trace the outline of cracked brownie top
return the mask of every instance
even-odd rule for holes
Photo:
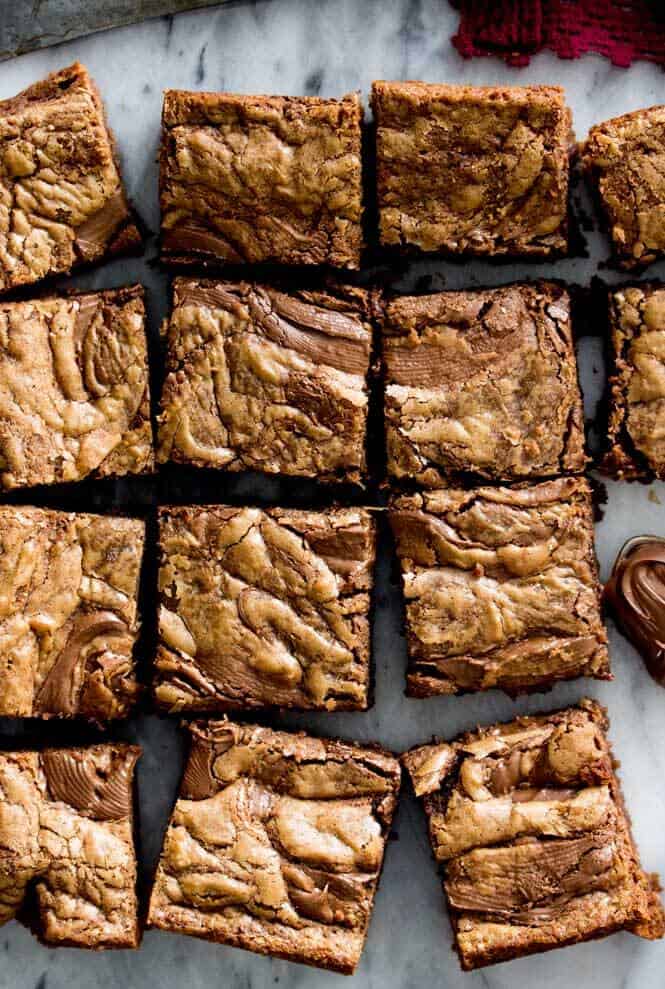
[[[628,286],[610,294],[610,325],[614,365],[610,381],[610,410],[608,434],[608,448],[602,462],[603,469],[611,475],[625,480],[658,478],[665,481],[665,286],[646,282],[642,285]]]
[[[97,261],[114,254],[125,253],[141,247],[141,237],[126,199],[117,164],[112,136],[107,128],[99,94],[84,66],[78,62],[0,103],[0,292],[35,282],[49,275],[69,272],[75,264]]]
[[[583,413],[573,341],[569,296],[555,283],[523,283],[492,289],[396,298],[386,304],[383,316],[383,351],[385,386],[385,410],[389,474],[398,479],[412,479],[429,488],[453,477],[469,473],[495,480],[515,480],[581,472],[585,465]]]
[[[377,186],[381,243],[432,252],[545,256],[567,250],[567,211],[571,117],[561,88],[540,86],[497,88],[377,81],[372,86],[372,105],[377,127]]]
[[[137,591],[144,540],[144,524],[137,520],[5,506],[0,508],[0,585],[4,588],[0,605],[0,716],[24,717],[83,716],[100,722],[127,715],[138,694],[133,651],[138,630]]]
[[[511,694],[550,687],[555,681],[585,675],[609,679],[607,637],[600,617],[600,592],[593,542],[593,509],[588,481],[577,478],[562,478],[534,485],[441,490],[393,499],[389,515],[402,568],[410,661],[408,693],[417,696],[500,688]]]
[[[0,753],[0,925],[19,914],[47,944],[94,948],[136,948],[139,940],[136,888],[136,862],[133,839],[133,813],[132,784],[135,765],[141,749],[116,743],[78,749]],[[34,909],[28,894],[33,886],[35,893]]]
[[[148,924],[175,932],[192,934],[262,953],[352,974],[364,943],[400,782],[399,762],[381,750],[224,721],[193,724],[190,757],[166,837],[150,903]]]
[[[599,203],[607,221],[615,256],[624,268],[641,268],[651,263],[665,254],[665,106],[657,106],[627,114],[592,127],[582,149],[582,157],[585,168],[597,193]]]
[[[597,937],[624,929],[647,938],[661,938],[664,927],[663,909],[656,891],[658,884],[642,871],[627,819],[606,736],[607,722],[603,708],[588,699],[576,707],[548,715],[524,718],[464,735],[454,742],[421,746],[402,756],[417,795],[423,798],[433,851],[444,872],[444,885],[462,968],[468,969]]]
[[[172,709],[205,710],[279,706],[312,709],[366,710],[370,684],[370,643],[369,612],[375,552],[375,524],[366,510],[340,509],[318,512],[292,510],[218,507],[162,509],[160,515],[160,612],[155,694],[159,704]]]
[[[360,482],[366,473],[365,439],[368,401],[367,379],[372,343],[371,294],[361,289],[331,286],[328,290],[288,292],[256,284],[206,281],[176,278],[172,313],[167,327],[168,341],[167,372],[161,404],[158,460],[168,459],[230,470],[252,469],[267,472]]]
[[[0,485],[9,488],[80,480],[91,474],[101,477],[137,473],[153,468],[143,290],[139,285],[129,288],[19,302],[0,303]]]
[[[160,160],[160,196],[162,215],[162,256],[166,261],[269,262],[359,268],[362,241],[361,124],[363,111],[358,94],[328,100],[312,97],[248,96],[168,90],[165,94],[162,119],[163,131]]]

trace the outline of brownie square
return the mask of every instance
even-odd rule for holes
[[[372,104],[376,125],[377,189],[381,244],[447,254],[504,255],[543,257],[566,252],[571,114],[559,87],[479,87],[376,81],[372,88]]]
[[[459,957],[464,970],[601,937],[623,929],[652,940],[663,936],[664,920],[657,878],[643,873],[632,836],[606,734],[606,711],[593,701],[584,700],[578,706],[544,716],[525,717],[465,734],[451,743],[424,745],[405,754],[402,760],[425,807],[434,856],[444,873],[444,888]]]
[[[368,404],[368,376],[372,342],[372,294],[352,287],[286,292],[263,285],[179,279],[175,279],[172,314],[167,326],[168,349],[166,378],[162,394],[158,459],[235,471],[253,470],[360,483],[366,474],[365,442]]]
[[[334,99],[205,93],[167,90],[164,97],[160,162],[162,260],[179,263],[208,262],[256,263],[262,262],[359,268],[362,243],[361,125],[363,110],[357,93]]]
[[[609,414],[607,448],[602,463],[605,472],[620,479],[635,480],[665,479],[665,286],[652,283],[644,283],[639,285],[627,286],[611,293],[609,299],[609,316],[613,370],[609,382]]]
[[[582,160],[606,222],[616,260],[625,268],[641,268],[665,255],[665,106],[656,106],[627,114],[592,127],[582,149]]]
[[[169,709],[192,711],[245,709],[275,706],[319,710],[364,710],[368,708],[370,685],[370,635],[369,616],[376,543],[375,523],[367,510],[350,508],[313,511],[210,506],[160,509],[159,633],[155,672],[155,694],[158,704]]]
[[[46,945],[88,948],[136,948],[140,940],[136,888],[137,869],[133,835],[133,778],[140,747],[110,743],[84,748],[0,752],[0,925],[18,916]]]
[[[389,514],[402,571],[410,665],[407,680],[407,694],[420,697],[499,688],[512,695],[550,687],[558,681],[583,675],[610,680],[606,633],[600,615],[600,592],[593,538],[593,508],[589,483],[582,478],[562,478],[533,485],[438,490],[394,499]]]
[[[556,283],[523,283],[488,290],[447,292],[416,297],[400,296],[387,303],[383,318],[383,349],[388,470],[394,479],[411,479],[428,488],[469,473],[493,480],[517,480],[580,472],[585,468],[583,409],[578,382],[568,293]]]
[[[3,589],[0,623],[0,716],[23,717],[81,716],[100,722],[127,716],[136,699],[138,690],[133,652],[139,626],[137,611],[138,582],[145,535],[144,523],[134,519],[69,513],[29,507],[1,506],[0,511],[0,585]]]
[[[148,925],[190,935],[351,975],[358,963],[365,940],[400,785],[400,764],[384,750],[223,721],[192,724],[192,749],[166,836],[149,906]]]
[[[105,291],[0,303],[0,486],[6,489],[81,480],[88,476],[118,476],[152,470],[153,463],[143,289],[137,286]]]
[[[142,246],[142,238],[124,192],[112,134],[106,124],[100,94],[83,65],[76,63],[31,86],[14,97],[0,102],[0,292],[39,281],[47,276],[66,273],[81,263],[97,262],[118,254],[136,253]]]

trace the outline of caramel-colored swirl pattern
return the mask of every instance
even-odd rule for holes
[[[631,836],[605,735],[606,721],[603,710],[592,701],[583,701],[578,707],[546,716],[527,718],[470,733],[449,744],[434,744],[411,750],[402,757],[417,794],[423,798],[434,855],[444,868],[444,883],[462,966],[468,969],[625,929],[649,938],[662,937],[665,927],[662,906],[648,876],[642,871]]]
[[[0,510],[0,583],[4,589],[0,602],[0,716],[25,717],[82,716],[100,722],[127,715],[138,693],[133,652],[139,625],[137,611],[138,581],[144,542],[144,524],[137,520],[68,513],[31,508],[3,506]]]
[[[418,247],[421,251],[478,254],[513,254],[543,256],[567,249],[567,195],[571,116],[561,89],[554,87],[487,88],[378,81],[372,86],[372,104],[377,125],[377,179],[381,242],[388,245]]]
[[[136,863],[133,841],[132,780],[140,749],[123,745],[100,745],[85,749],[6,753],[0,754],[0,924],[16,917],[30,886],[34,885],[38,914],[36,923],[40,938],[50,944],[97,948],[138,946]]]
[[[385,414],[389,472],[396,478],[414,479],[421,485],[433,488],[453,477],[470,473],[493,480],[516,480],[582,472],[585,465],[583,414],[572,335],[569,297],[559,286],[543,283],[506,286],[496,289],[395,298],[386,305],[383,320],[383,353],[385,369]]]
[[[48,275],[67,272],[77,263],[95,261],[108,254],[139,246],[141,241],[125,197],[99,95],[84,67],[76,63],[0,104],[0,292],[37,281]]]
[[[451,488],[393,499],[389,514],[402,570],[410,662],[407,690],[414,696],[502,688],[511,695],[549,685],[554,681],[586,675],[604,679],[610,677],[606,635],[600,613],[600,592],[593,542],[593,511],[588,481],[577,478],[561,478],[540,484],[466,490]]]
[[[350,973],[358,961],[366,933],[400,781],[399,763],[383,751],[225,722],[212,722],[193,725],[192,750],[179,797],[168,829],[149,908],[149,924]]]
[[[90,475],[102,477],[149,471],[153,465],[143,293],[139,286],[90,294],[0,304],[0,487],[11,488],[80,480]]]
[[[369,612],[375,552],[375,525],[366,509],[343,509],[315,512],[293,510],[213,507],[163,509],[160,514],[159,631],[155,692],[158,703],[172,710],[205,710],[277,706],[317,709],[364,709],[368,706],[370,637]]]
[[[302,292],[291,295],[258,285],[177,279],[174,286],[174,306],[168,325],[167,373],[161,400],[158,458],[235,471],[248,469],[325,479],[360,481],[366,472],[365,439],[368,403],[367,375],[369,370],[372,335],[370,320],[371,293],[351,288],[336,292]]]

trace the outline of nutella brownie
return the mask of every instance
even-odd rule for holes
[[[0,487],[11,488],[80,480],[90,475],[102,477],[144,472],[153,468],[143,291],[141,286],[0,304]]]
[[[319,512],[295,510],[217,507],[170,507],[160,511],[160,610],[155,692],[157,703],[172,710],[224,710],[275,706],[325,710],[365,710],[368,706],[370,682],[370,639],[369,616],[376,538],[374,521],[364,509],[331,509]]]
[[[349,974],[355,970],[364,944],[400,784],[400,763],[380,749],[223,721],[193,724],[190,757],[165,840],[149,906],[148,925]]]
[[[381,244],[452,254],[547,256],[566,252],[571,115],[559,87],[476,87],[383,81],[372,84],[372,103],[377,129],[377,186]]]
[[[100,96],[84,66],[77,62],[35,84],[14,97],[0,102],[0,292],[36,282],[49,275],[69,272],[75,265],[103,260],[114,255],[139,251],[143,242],[123,188],[112,135],[106,124]]]
[[[665,479],[665,286],[644,283],[639,285],[625,287],[610,294],[610,321],[611,343],[614,368],[610,380],[610,398],[608,444],[601,466],[605,472],[620,479],[635,480]]]
[[[366,472],[365,440],[368,403],[367,379],[372,345],[371,311],[373,295],[363,290],[349,287],[317,291],[285,292],[257,284],[205,281],[176,278],[172,313],[167,327],[168,343],[167,370],[161,405],[158,458],[234,471],[254,470],[360,483]]]
[[[30,926],[41,940],[50,945],[89,948],[137,948],[139,940],[136,886],[136,862],[133,833],[133,781],[135,765],[141,751],[138,747],[111,743],[85,748],[0,753],[0,924],[17,917]]]
[[[167,90],[164,97],[160,162],[160,184],[162,259],[178,263],[209,262],[306,264],[358,269],[362,245],[361,123],[364,110],[356,93],[339,99],[297,98]]]
[[[610,680],[606,633],[600,616],[600,593],[593,539],[593,509],[589,483],[582,478],[562,478],[533,485],[438,490],[394,499],[389,514],[402,570],[410,664],[407,693],[418,697],[500,688],[511,695],[551,687],[556,681],[584,675]]]
[[[582,149],[582,159],[608,226],[615,257],[622,266],[628,268],[642,268],[665,254],[665,106],[656,106],[627,114],[592,127]]]
[[[583,413],[573,341],[569,296],[560,286],[550,283],[526,283],[485,290],[448,292],[415,297],[398,297],[387,303],[383,317],[383,353],[385,384],[385,410],[389,473],[396,479],[412,479],[427,488],[461,475],[473,474],[493,480],[516,480],[582,472],[585,466]]]
[[[417,795],[423,798],[434,856],[444,871],[444,887],[459,956],[464,970],[601,937],[623,929],[652,940],[663,936],[664,921],[656,877],[644,874],[632,836],[606,735],[607,721],[603,708],[587,699],[577,706],[545,716],[525,717],[463,735],[451,743],[425,745],[402,756]]]
[[[138,693],[133,652],[138,629],[137,604],[138,581],[144,542],[144,524],[139,520],[42,510],[37,508],[0,506],[0,585],[3,589],[0,619],[0,716],[24,717],[81,716],[101,722],[127,715]]]

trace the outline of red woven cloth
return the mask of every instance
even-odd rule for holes
[[[461,13],[458,32],[451,40],[462,56],[468,58],[478,55],[499,55],[511,65],[528,65],[531,56],[544,48],[552,49],[559,57],[574,59],[587,52],[596,52],[610,59],[616,66],[627,67],[635,60],[646,60],[665,65],[665,0],[451,0]]]

